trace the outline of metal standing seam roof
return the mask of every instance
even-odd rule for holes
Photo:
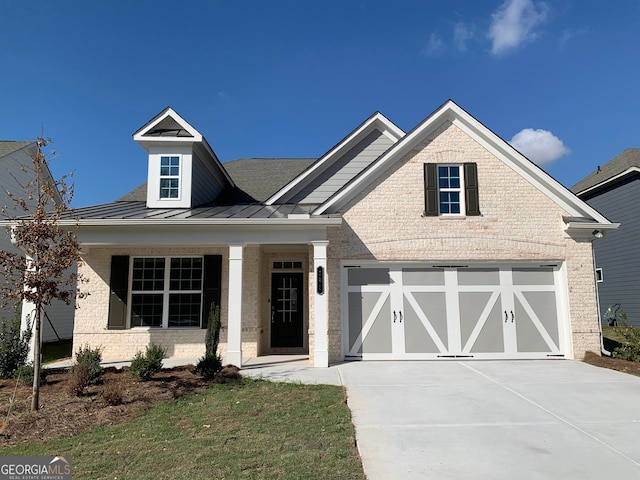
[[[620,154],[609,161],[605,164],[570,188],[573,193],[579,193],[585,190],[589,189],[610,179],[632,167],[640,167],[640,148],[630,148],[625,150]]]
[[[268,206],[258,203],[249,204],[204,206],[187,209],[150,209],[146,207],[146,202],[137,201],[133,202],[119,201],[113,203],[75,209],[74,215],[81,220],[86,220],[176,220],[197,219],[201,220],[212,219],[222,220],[227,219],[286,219],[290,214],[297,215],[308,215],[317,205],[284,204]],[[322,215],[326,218],[338,218],[340,215]]]

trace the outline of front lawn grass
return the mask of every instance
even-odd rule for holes
[[[41,443],[0,448],[0,455],[56,455],[73,457],[73,480],[88,479],[316,479],[365,479],[355,444],[355,434],[344,388],[335,386],[290,384],[246,379],[233,383],[213,386],[203,392],[169,403],[157,405],[135,420],[119,425],[98,428],[72,438],[57,439]]]

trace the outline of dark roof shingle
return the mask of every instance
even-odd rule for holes
[[[574,185],[570,190],[574,193],[578,193],[588,189],[606,181],[625,171],[631,167],[640,167],[640,148],[630,148],[625,150],[620,154]]]
[[[0,157],[3,157],[36,142],[31,141],[18,141],[4,140],[0,140]]]
[[[234,191],[223,194],[226,201],[238,200],[244,203],[252,201],[263,202],[292,180],[316,161],[316,159],[304,158],[289,158],[285,159],[277,158],[245,158],[226,162],[222,164],[237,187]],[[146,182],[116,201],[146,201],[147,187]]]

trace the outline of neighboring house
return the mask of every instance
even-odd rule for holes
[[[621,228],[602,241],[596,242],[594,247],[596,261],[600,306],[603,322],[606,322],[607,307],[620,304],[619,314],[625,310],[630,324],[640,326],[640,244],[638,240],[640,236],[640,148],[629,148],[586,177],[571,188],[576,195],[610,219],[621,224]]]
[[[169,107],[140,128],[133,137],[148,153],[148,183],[116,202],[79,209],[83,263],[79,270],[88,280],[89,297],[78,301],[73,342],[102,347],[105,360],[127,360],[151,342],[167,346],[169,356],[194,358],[203,354],[207,313],[212,303],[220,305],[223,327],[220,346],[227,362],[241,365],[243,358],[278,353],[308,354],[313,365],[322,366],[348,359],[422,359],[477,358],[483,359],[580,358],[589,350],[599,351],[600,341],[592,249],[593,235],[616,227],[453,102],[449,100],[407,134],[378,112],[374,114],[318,159],[244,159],[222,164],[202,135]]]
[[[37,148],[36,142],[6,141],[0,141],[0,207],[6,205],[11,207],[12,203],[6,193],[11,193],[17,198],[25,199],[24,187],[35,175],[33,168],[33,157]],[[62,339],[72,339],[73,333],[74,305],[67,305],[62,302],[54,302],[44,308],[45,314],[42,325],[43,342],[56,341]],[[1,226],[0,235],[0,250],[19,252],[17,248],[11,244],[9,235],[5,228]],[[11,319],[16,315],[12,306],[0,311],[0,320]],[[32,306],[23,306],[23,317],[29,314],[33,310]],[[24,212],[16,212],[9,208],[7,214],[24,215]],[[54,181],[48,169],[44,173],[50,181]]]

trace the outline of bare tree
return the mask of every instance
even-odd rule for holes
[[[34,378],[31,411],[39,410],[42,308],[55,300],[60,300],[69,305],[74,298],[86,296],[77,289],[83,280],[71,267],[80,262],[80,249],[73,229],[64,229],[60,223],[61,219],[74,218],[71,202],[73,197],[73,184],[67,182],[68,175],[56,181],[50,176],[46,156],[41,149],[50,143],[49,139],[37,138],[37,147],[31,155],[32,165],[22,166],[23,172],[29,170],[28,181],[22,185],[22,192],[6,192],[10,204],[3,207],[2,211],[8,221],[7,226],[13,244],[20,249],[21,253],[0,250],[0,267],[7,281],[0,284],[0,297],[3,307],[10,302],[17,304],[24,301],[35,304],[33,323],[34,328]]]

